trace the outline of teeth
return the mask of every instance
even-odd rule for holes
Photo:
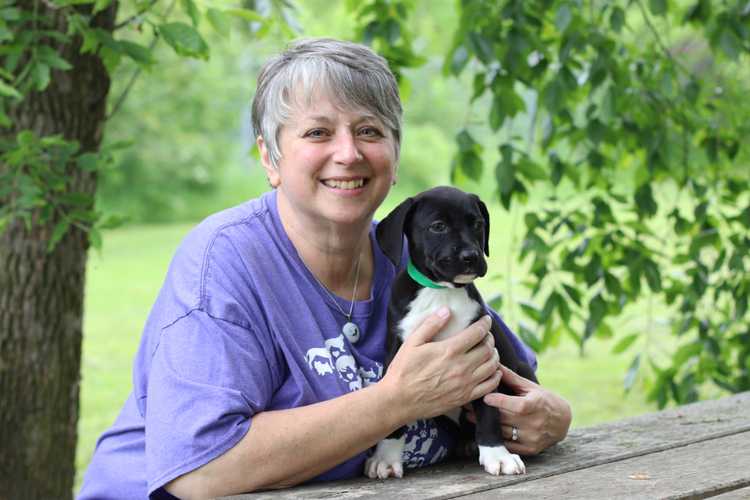
[[[324,183],[327,186],[345,190],[349,190],[361,187],[364,183],[364,179],[361,179],[353,181],[345,181],[325,180]]]

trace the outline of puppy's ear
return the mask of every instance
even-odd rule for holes
[[[490,219],[488,210],[484,202],[481,201],[477,195],[473,195],[477,202],[479,207],[480,212],[485,220],[485,243],[484,252],[486,256],[489,256],[489,245],[490,223]]]
[[[404,224],[414,203],[414,198],[407,198],[377,225],[376,230],[376,240],[379,248],[391,261],[397,268],[401,263],[401,259],[403,250],[404,228]]]

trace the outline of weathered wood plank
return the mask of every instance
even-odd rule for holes
[[[624,499],[633,500],[699,500],[750,486],[750,455],[746,452],[750,445],[750,431],[738,434],[602,465],[511,486],[498,490],[493,490],[462,497],[468,500],[493,500],[500,497],[504,500],[517,500],[555,498],[574,498],[578,500]]]
[[[714,500],[745,500],[750,499],[750,487],[746,487],[748,488],[744,488],[728,492],[711,498]]]
[[[301,485],[288,490],[225,497],[225,500],[288,499],[304,500],[333,498],[338,499],[378,498],[423,499],[439,500],[518,484],[546,477],[649,454],[738,433],[750,431],[750,392],[728,397],[573,430],[563,442],[550,448],[538,456],[525,459],[527,474],[520,476],[490,476],[474,461],[454,461],[416,469],[407,469],[404,479],[372,480],[363,476],[333,482]]]

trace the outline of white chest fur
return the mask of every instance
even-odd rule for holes
[[[478,314],[482,305],[470,299],[465,288],[445,288],[441,289],[423,288],[417,294],[411,305],[410,312],[399,322],[399,334],[402,341],[406,340],[425,320],[442,306],[448,306],[451,311],[451,318],[447,326],[437,334],[433,341],[439,341],[453,336],[464,330]]]

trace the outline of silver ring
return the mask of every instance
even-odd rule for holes
[[[518,438],[517,433],[517,429],[514,427],[512,430],[512,439],[513,441],[517,441]]]

